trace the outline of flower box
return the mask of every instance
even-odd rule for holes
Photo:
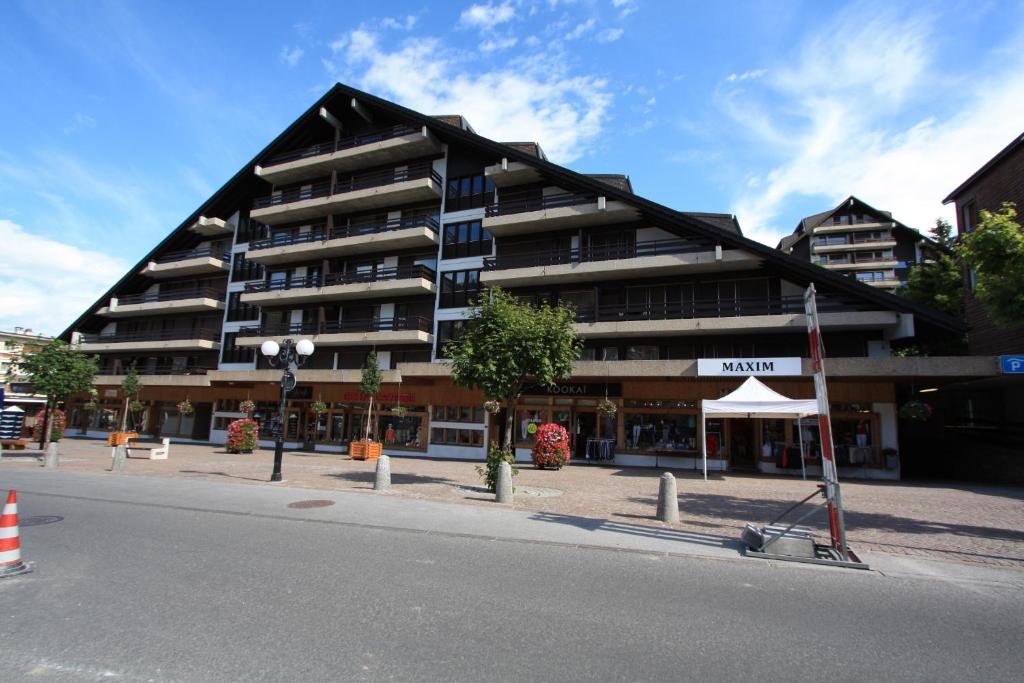
[[[375,460],[379,458],[382,453],[382,444],[378,442],[356,441],[349,442],[349,454],[352,460]]]

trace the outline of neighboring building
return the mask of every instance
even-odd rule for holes
[[[0,332],[0,384],[4,389],[5,406],[17,406],[25,410],[31,421],[37,411],[43,408],[46,401],[45,396],[35,394],[32,386],[26,378],[18,374],[15,364],[24,354],[38,352],[53,338],[34,334],[32,329],[16,327],[13,332]]]
[[[998,211],[1004,202],[1012,202],[1016,204],[1019,222],[1023,220],[1024,208],[1024,133],[1016,138],[954,190],[943,200],[944,204],[955,203],[958,234],[970,232],[978,222],[981,210]],[[986,314],[981,304],[973,295],[973,279],[967,277],[966,315],[969,328],[968,345],[970,354],[1024,354],[1024,325],[1009,328],[997,327]]]
[[[877,288],[894,290],[906,281],[910,268],[925,261],[933,250],[940,248],[937,244],[917,231],[893,219],[890,212],[876,209],[851,195],[833,209],[802,219],[792,234],[782,239],[777,248],[782,251]]]
[[[452,386],[442,350],[446,341],[460,335],[470,302],[487,286],[502,286],[528,302],[572,302],[586,346],[572,379],[553,388],[527,387],[514,420],[519,458],[528,457],[532,424],[555,420],[570,429],[576,458],[612,456],[619,465],[696,467],[702,437],[711,444],[711,467],[776,470],[796,441],[797,425],[785,420],[712,419],[703,435],[699,418],[701,400],[720,397],[752,373],[793,398],[813,396],[802,294],[812,282],[817,287],[842,472],[895,479],[899,471],[882,449],[900,447],[896,403],[914,386],[996,374],[993,358],[893,358],[889,346],[962,334],[962,322],[745,238],[730,215],[679,212],[637,196],[626,176],[587,176],[548,162],[536,143],[501,144],[479,136],[460,116],[429,117],[338,83],[211,197],[62,334],[102,358],[100,410],[88,414],[73,400],[70,424],[98,436],[118,419],[120,378],[132,363],[141,372],[144,431],[182,439],[222,442],[242,400],[253,399],[260,422],[276,419],[280,371],[269,368],[257,349],[266,340],[310,338],[317,347],[289,399],[284,421],[288,445],[340,452],[362,435],[368,400],[358,389],[359,367],[375,347],[386,380],[373,430],[394,454],[483,460],[486,442],[499,438],[504,415],[486,416],[481,393]],[[812,473],[817,459],[816,426],[804,425]],[[595,405],[606,396],[620,406],[614,417],[598,415]],[[188,397],[196,412],[180,416],[174,405]],[[316,399],[328,404],[326,414],[309,410]]]

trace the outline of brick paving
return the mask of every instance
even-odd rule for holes
[[[856,549],[1024,569],[1024,487],[950,483],[935,483],[843,482],[849,542]],[[624,528],[668,526],[654,519],[660,470],[579,465],[557,471],[537,470],[526,464],[516,479],[516,507],[572,524],[622,524]],[[815,482],[776,476],[732,474],[715,475],[706,483],[694,472],[677,472],[681,517],[677,529],[696,535],[734,539],[745,522],[768,522],[786,506],[811,492]],[[166,476],[265,486],[272,469],[272,451],[262,450],[250,455],[228,454],[219,446],[172,444],[168,461],[129,460],[126,475]],[[392,457],[392,495],[474,505],[494,505],[474,468],[479,463]],[[285,487],[370,492],[374,476],[374,463],[348,460],[345,455],[286,451],[284,462]],[[61,442],[62,470],[99,473],[110,469],[110,449],[101,441],[72,439]],[[0,490],[5,467],[39,467],[34,458],[5,451],[0,466]],[[542,497],[528,494],[532,487],[562,490],[562,496]],[[808,525],[823,529],[823,519]]]

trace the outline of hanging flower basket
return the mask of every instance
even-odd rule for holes
[[[328,408],[326,403],[321,400],[318,400],[313,402],[310,406],[310,411],[314,414],[319,415],[327,412]]]
[[[134,400],[130,402],[128,407],[130,412],[142,412],[145,408],[145,404],[138,400]]]
[[[251,415],[255,411],[256,407],[255,402],[249,399],[247,399],[240,402],[239,407],[240,412],[246,413],[247,415]]]
[[[177,404],[177,408],[180,414],[185,415],[190,415],[194,413],[194,408],[190,401],[187,399]]]
[[[83,404],[83,409],[88,412],[92,412],[96,411],[98,407],[98,403],[95,399],[91,399]]]
[[[913,421],[927,421],[930,417],[933,411],[931,404],[920,401],[914,400],[906,403],[899,409],[899,416],[903,419]]]
[[[565,428],[556,423],[541,424],[535,433],[532,457],[535,466],[539,469],[550,468],[558,470],[570,460],[569,435]]]
[[[610,416],[617,414],[618,406],[614,402],[606,398],[597,404],[597,412]]]
[[[486,412],[492,414],[497,413],[500,409],[500,402],[496,400],[489,400],[484,402],[483,406]]]
[[[390,413],[394,416],[401,418],[406,416],[408,409],[403,406],[395,406],[390,409]]]

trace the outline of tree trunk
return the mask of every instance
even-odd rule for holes
[[[44,415],[44,423],[40,433],[40,450],[45,452],[51,439],[52,423],[52,417],[51,398],[47,397],[46,405]],[[52,399],[53,404],[55,404],[56,400]]]
[[[370,431],[372,418],[373,406],[373,402],[374,398],[371,394],[367,413],[367,417],[366,430],[364,436],[365,441],[370,442]]]
[[[504,450],[509,453],[513,452],[512,448],[513,438],[515,399],[508,399],[506,402],[506,426],[504,442]]]
[[[128,407],[130,398],[126,396],[124,400],[122,416],[121,425],[120,431],[123,432],[127,431]]]

